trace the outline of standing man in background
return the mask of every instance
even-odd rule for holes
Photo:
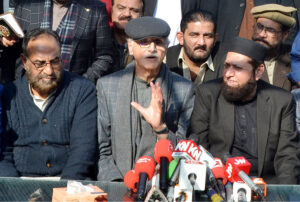
[[[177,73],[190,80],[194,82],[195,85],[220,77],[222,73],[222,68],[219,68],[220,64],[215,64],[220,61],[216,55],[217,47],[215,46],[217,41],[218,36],[215,31],[216,31],[215,22],[212,14],[206,11],[199,10],[189,11],[186,15],[184,15],[181,21],[181,31],[176,34],[180,44],[175,46],[169,47],[167,53],[166,59],[166,63],[170,70]]]
[[[112,11],[112,17],[113,27],[112,31],[113,49],[114,71],[122,70],[133,58],[128,54],[127,35],[125,32],[125,28],[129,21],[137,18],[142,16],[143,12],[143,0],[113,0],[112,3],[113,3],[111,13]]]
[[[169,25],[171,29],[170,34],[168,38],[169,42],[169,46],[172,46],[178,44],[178,41],[176,37],[176,33],[181,30],[180,29],[180,22],[182,18],[183,15],[192,10],[200,9],[200,0],[144,0],[144,16],[151,16],[165,20]]]
[[[256,21],[254,26],[254,30],[252,38],[255,41],[264,45],[267,49],[267,55],[264,61],[266,68],[262,79],[271,84],[285,89],[291,92],[293,85],[292,81],[285,75],[291,71],[291,63],[289,55],[291,48],[289,45],[284,44],[285,40],[286,40],[290,33],[290,29],[295,25],[296,21],[292,16],[292,13],[296,11],[296,9],[292,7],[287,7],[277,4],[264,4],[266,5],[257,6],[252,9],[251,12]]]
[[[98,0],[51,0],[39,1],[37,2],[33,0],[16,0],[15,15],[25,33],[35,28],[42,28],[55,30],[60,37],[62,48],[62,64],[64,69],[84,76],[94,82],[103,75],[112,72],[112,49],[111,36],[108,21],[108,17],[105,4]],[[1,41],[4,46],[12,46],[15,42],[10,41],[3,37],[2,36]],[[16,65],[18,69],[16,73],[19,77],[22,73],[22,66],[20,62]]]

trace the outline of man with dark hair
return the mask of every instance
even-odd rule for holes
[[[200,84],[200,83],[220,77],[222,73],[219,67],[220,58],[216,54],[216,50],[215,45],[217,41],[218,37],[215,31],[215,22],[212,14],[206,11],[196,10],[195,11],[191,11],[184,15],[181,21],[180,28],[181,26],[181,31],[177,33],[177,37],[180,44],[172,47],[168,48],[166,59],[166,63],[170,70],[177,73],[194,82],[195,85]]]
[[[128,51],[127,40],[127,36],[125,32],[125,27],[131,19],[135,19],[142,16],[143,12],[143,0],[113,0],[112,3],[112,11],[111,9],[113,26],[112,32],[114,61],[114,71],[124,69],[127,64],[133,60],[132,56],[129,56]]]
[[[296,11],[296,9],[292,7],[287,7],[277,4],[264,4],[266,5],[257,6],[252,9],[251,12],[253,16],[256,20],[254,27],[252,39],[257,42],[262,44],[268,49],[267,56],[264,61],[266,68],[265,72],[262,79],[269,83],[287,90],[290,91],[292,90],[293,84],[286,75],[288,73],[291,71],[291,62],[289,56],[289,52],[291,51],[291,47],[283,44],[289,35],[291,28],[295,25],[296,21],[292,16],[292,13]]]
[[[113,181],[122,180],[127,171],[133,169],[136,160],[142,156],[147,155],[153,156],[154,145],[158,139],[169,139],[175,145],[179,139],[185,139],[193,106],[193,87],[191,82],[178,75],[171,72],[162,62],[168,45],[167,40],[170,30],[168,24],[163,20],[151,17],[141,17],[130,21],[126,26],[125,31],[129,38],[128,43],[130,54],[134,56],[135,62],[130,64],[124,69],[102,78],[97,82],[98,100],[98,130],[99,148],[100,154],[98,180]]]
[[[293,97],[290,93],[282,89],[269,84],[261,80],[265,67],[263,62],[266,55],[266,48],[260,44],[250,40],[241,38],[236,38],[229,48],[224,65],[224,69],[223,78],[211,81],[198,86],[196,89],[194,108],[191,119],[191,132],[189,137],[206,148],[216,157],[223,158],[225,153],[229,152],[233,156],[244,156],[252,165],[250,172],[251,176],[262,177],[267,183],[296,184],[300,169],[298,133],[295,127]]]
[[[75,179],[82,180],[95,178],[96,164],[97,160],[96,155],[97,128],[96,123],[97,110],[96,93],[94,84],[90,81],[76,74],[64,71],[62,64],[59,36],[54,32],[48,29],[35,29],[27,33],[23,41],[23,53],[21,57],[26,74],[12,83],[7,84],[4,88],[3,99],[3,121],[5,124],[2,137],[2,154],[0,158],[0,176],[10,177],[27,176],[27,177],[54,176],[60,177],[64,179]]]
[[[112,72],[112,65],[113,61],[112,56],[112,44],[107,12],[104,4],[99,0],[47,0],[43,1],[27,0],[17,0],[16,2],[14,14],[24,32],[27,32],[35,28],[51,29],[58,33],[62,45],[61,49],[62,63],[64,69],[84,76],[94,82],[99,78],[104,75]],[[1,41],[4,46],[13,46],[16,42],[1,36]],[[17,65],[16,76],[19,77],[22,73],[22,65],[20,61],[17,61]]]
[[[151,16],[165,20],[169,25],[171,29],[170,33],[168,37],[169,42],[169,46],[177,45],[178,43],[176,36],[176,33],[179,31],[180,27],[180,22],[183,16],[188,12],[195,9],[196,10],[201,8],[210,3],[211,0],[206,2],[197,0],[144,0],[144,15],[147,16]]]

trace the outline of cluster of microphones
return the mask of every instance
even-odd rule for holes
[[[149,156],[144,156],[139,158],[136,163],[133,170],[128,171],[124,177],[124,183],[131,190],[123,197],[124,201],[164,201],[173,202],[185,201],[190,202],[198,200],[199,196],[215,202],[224,201],[248,201],[255,200],[262,201],[266,200],[266,184],[262,178],[250,178],[248,175],[252,165],[243,157],[231,157],[227,152],[221,159],[215,158],[204,148],[191,140],[183,140],[179,141],[175,148],[169,140],[164,139],[157,141],[154,150],[154,157],[155,161]],[[147,184],[153,185],[147,190]]]

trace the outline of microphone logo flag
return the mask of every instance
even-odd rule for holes
[[[231,163],[228,163],[228,168],[226,169],[227,175],[228,173],[227,177],[228,179],[231,178],[232,171],[232,167]]]
[[[136,163],[147,163],[153,160],[147,157],[141,157],[143,158],[139,158]]]
[[[246,163],[246,161],[243,157],[243,159],[240,159],[236,158],[234,164],[237,165],[241,165]]]
[[[174,157],[185,157],[186,159],[195,160],[199,160],[202,153],[202,151],[198,146],[196,143],[191,140],[180,140],[176,146],[175,150],[172,155]]]

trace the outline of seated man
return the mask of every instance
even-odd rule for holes
[[[3,151],[0,162],[0,176],[28,176],[32,177],[45,176],[58,176],[65,179],[76,179],[80,180],[92,178],[93,170],[95,171],[96,154],[97,128],[96,124],[97,112],[96,90],[92,82],[82,77],[69,72],[64,71],[61,64],[60,43],[59,37],[54,31],[42,29],[35,29],[27,33],[23,41],[23,53],[21,57],[26,74],[12,83],[5,85],[3,95],[4,131],[2,137],[2,145]]]
[[[293,98],[291,93],[260,80],[264,72],[265,67],[263,62],[266,54],[265,47],[251,40],[240,38],[236,38],[231,45],[225,61],[224,68],[223,78],[211,81],[197,87],[196,91],[194,108],[191,119],[191,133],[189,137],[209,150],[214,156],[223,158],[224,153],[230,152],[232,156],[243,156],[248,159],[252,166],[249,175],[261,177],[268,183],[272,183],[293,184],[297,182],[297,177],[299,173],[299,160],[297,156],[299,146],[297,133],[294,118],[294,113]]]
[[[169,71],[167,67],[162,63],[168,45],[167,40],[170,30],[168,24],[163,20],[151,17],[141,17],[130,21],[125,29],[126,33],[130,38],[128,41],[129,51],[135,58],[135,62],[129,64],[126,68],[98,80],[97,86],[98,96],[98,134],[100,154],[98,180],[104,180],[109,181],[122,180],[127,171],[133,168],[136,161],[139,157],[146,155],[153,155],[154,146],[157,140],[163,138],[167,138],[176,144],[177,140],[186,138],[186,132],[189,126],[189,121],[193,106],[193,87],[191,82],[184,78]]]

